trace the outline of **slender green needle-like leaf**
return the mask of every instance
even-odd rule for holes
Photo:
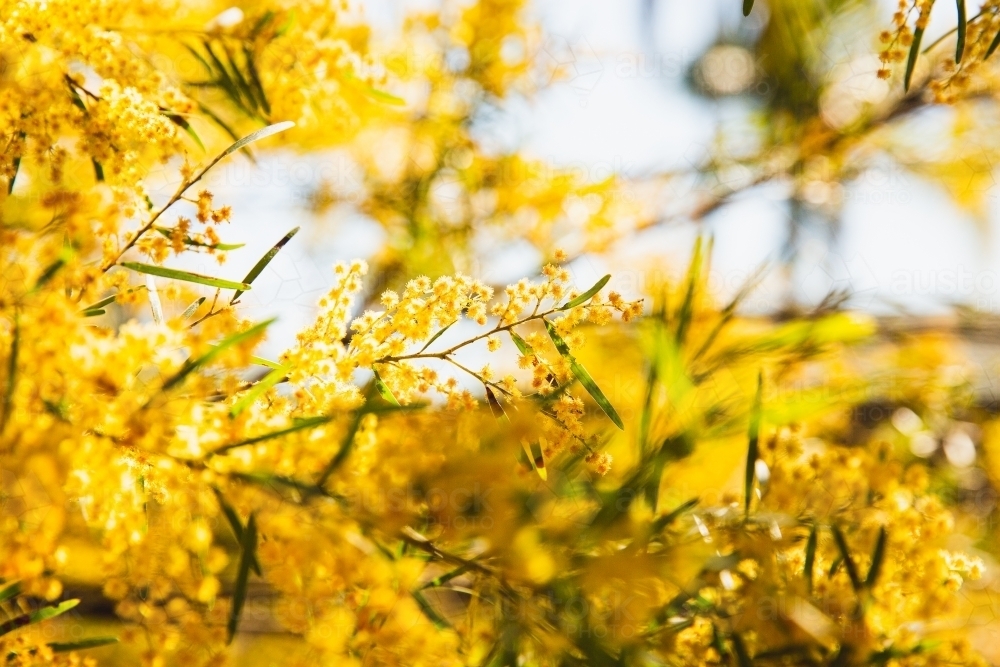
[[[15,311],[13,322],[13,326],[11,344],[7,367],[7,373],[3,403],[3,412],[0,416],[0,434],[2,434],[10,417],[13,402],[13,398],[17,380],[17,372],[20,343],[20,327],[18,314]]]
[[[195,359],[187,361],[176,374],[167,380],[162,386],[162,390],[167,390],[178,384],[188,375],[195,370],[206,365],[227,349],[251,339],[261,334],[276,319],[272,318],[253,326],[245,331],[236,333],[229,336],[200,356]]]
[[[743,0],[743,13],[744,17],[749,16],[753,8],[755,0]]]
[[[15,185],[15,181],[19,172],[20,167],[22,160],[22,156],[15,156],[13,159],[13,171],[10,177],[8,185],[8,195],[12,194]]]
[[[219,159],[223,158],[240,149],[250,144],[281,132],[295,126],[295,123],[291,121],[285,121],[267,126],[248,135],[237,141],[220,154]]]
[[[677,315],[677,326],[675,336],[676,344],[679,349],[683,346],[694,314],[694,305],[695,297],[701,277],[704,259],[703,246],[703,237],[698,237],[696,241],[688,271],[685,295]]]
[[[419,590],[410,592],[420,608],[423,614],[436,626],[442,629],[451,627],[449,623],[434,609]]]
[[[255,514],[251,513],[240,541],[241,553],[234,590],[231,610],[227,627],[227,644],[232,642],[237,630],[247,595],[249,576],[252,564],[256,556],[257,534]]]
[[[748,449],[745,473],[745,512],[748,517],[751,503],[756,470],[756,462],[759,457],[759,434],[761,421],[762,403],[762,388],[763,384],[762,375],[759,373],[756,393],[751,411],[748,433]]]
[[[534,354],[532,347],[519,335],[511,328],[509,331],[511,338],[522,355],[526,357]]]
[[[226,500],[222,493],[218,488],[213,486],[212,489],[226,518],[229,523],[238,543],[242,544],[245,528],[242,523],[237,512]],[[251,566],[254,572],[259,576],[263,573],[255,553],[251,557]]]
[[[850,553],[845,537],[839,527],[835,526],[831,526],[831,530],[833,534],[834,538],[853,588],[856,592],[861,590],[862,584],[857,568],[853,558]]]
[[[805,552],[804,575],[806,579],[808,589],[812,591],[813,572],[815,564],[816,551],[818,540],[818,525],[813,522],[807,542]]]
[[[227,280],[203,275],[181,270],[134,262],[122,262],[122,266],[141,273],[173,279],[225,289],[232,289],[245,291],[250,289],[250,285],[246,283]]]
[[[430,338],[420,350],[422,352],[428,349],[432,343],[433,343],[445,333],[457,320],[455,320],[442,328]]]
[[[382,379],[377,369],[373,368],[372,369],[374,377],[375,388],[383,399],[392,405],[399,406],[400,404],[389,388]]]
[[[89,309],[91,310],[86,310],[82,312],[83,317],[93,317],[102,315],[106,314],[106,309]]]
[[[285,369],[280,363],[257,356],[251,356],[250,360],[254,364],[264,366],[275,369]]]
[[[593,297],[608,283],[611,278],[610,273],[601,278],[598,282],[585,292],[563,305],[559,310],[567,310],[583,304]]]
[[[225,251],[235,250],[245,246],[245,243],[231,244],[219,243],[215,244],[202,242],[196,240],[189,236],[186,236],[183,241],[184,244],[193,247],[202,247]],[[173,237],[174,230],[168,227],[156,226],[156,231],[168,238]]]
[[[869,589],[873,587],[876,582],[882,565],[884,560],[887,537],[887,530],[885,526],[881,526],[879,532],[873,551],[871,559],[871,563],[865,581],[865,587]]]
[[[694,498],[685,502],[669,513],[659,517],[651,524],[651,534],[657,534],[667,526],[671,524],[675,521],[682,515],[697,506],[700,502],[698,498]]]
[[[277,254],[298,232],[300,228],[296,227],[290,231],[260,258],[243,279],[244,284],[250,285],[274,258]],[[234,295],[230,303],[234,304],[244,291],[239,289]]]
[[[57,642],[49,643],[48,646],[52,651],[57,653],[84,650],[118,643],[118,637],[94,637],[72,642]]]
[[[546,329],[555,346],[559,352],[570,364],[571,371],[605,413],[618,428],[624,430],[624,426],[620,416],[585,368],[573,357],[568,346],[556,330],[553,324],[544,319]]]
[[[206,150],[204,144],[195,130],[188,120],[182,116],[177,114],[167,114],[167,118],[177,125],[182,128],[203,151]]]
[[[79,599],[73,599],[62,602],[56,606],[44,607],[29,613],[20,614],[9,619],[0,624],[0,636],[22,627],[54,618],[79,605]]]
[[[221,446],[210,453],[213,455],[223,453],[230,450],[285,436],[300,431],[318,427],[332,421],[332,416],[325,416],[312,417],[299,420],[291,426],[252,437],[233,443]]]
[[[920,50],[920,45],[924,32],[923,28],[918,27],[914,30],[913,39],[907,60],[904,78],[904,90],[907,91],[909,90],[912,77]]]
[[[753,667],[753,661],[750,656],[740,635],[736,633],[732,633],[730,637],[734,656],[737,660],[739,667]]]
[[[23,587],[19,581],[15,581],[2,589],[0,589],[0,604],[20,595]]]
[[[958,17],[957,20],[957,38],[955,60],[956,65],[961,63],[965,50],[967,31],[967,20],[965,0],[956,0]]]
[[[248,46],[244,46],[243,52],[250,82],[259,103],[265,114],[270,114],[271,110],[255,61],[253,52]]]
[[[272,370],[260,380],[241,397],[230,409],[230,417],[236,417],[252,404],[269,389],[278,384],[287,377],[287,370],[280,367]]]
[[[999,29],[996,35],[990,44],[988,48],[984,57],[984,61],[992,56],[992,55],[997,49],[1000,45],[1000,31]]]

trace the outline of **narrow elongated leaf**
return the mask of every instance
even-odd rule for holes
[[[238,150],[250,144],[294,127],[295,123],[291,121],[285,121],[267,126],[248,135],[237,141],[226,149],[219,157],[218,159],[225,157]]]
[[[120,293],[117,293],[104,298],[97,302],[91,304],[82,309],[81,312],[83,312],[101,309],[115,301]],[[126,294],[141,290],[146,289],[146,285],[139,285],[123,292]]]
[[[17,372],[20,341],[20,327],[18,314],[15,311],[13,322],[13,327],[11,345],[10,351],[8,359],[6,384],[3,402],[3,412],[0,416],[0,434],[2,434],[10,417],[12,407],[14,391],[17,383]]]
[[[199,247],[210,248],[218,250],[227,251],[236,250],[246,245],[244,243],[232,244],[219,243],[215,244],[201,242],[196,240],[189,236],[186,236],[183,241],[185,245],[193,247]],[[156,226],[156,231],[168,238],[172,237],[174,230],[168,227]]]
[[[84,317],[91,317],[103,315],[106,313],[106,309],[92,309],[81,312]]]
[[[967,31],[967,20],[965,0],[956,0],[957,6],[957,38],[955,60],[956,64],[961,63],[965,50]]]
[[[839,551],[843,560],[843,563],[847,571],[848,576],[855,591],[861,591],[862,585],[855,562],[849,551],[849,547],[841,530],[836,526],[831,526],[832,531]]]
[[[532,356],[534,352],[531,346],[519,335],[512,329],[510,328],[509,333],[516,346],[523,356]]]
[[[815,564],[815,560],[818,538],[818,526],[813,522],[807,542],[805,552],[804,575],[806,579],[808,590],[812,590],[813,571]]]
[[[145,274],[168,278],[225,289],[232,289],[245,291],[250,289],[250,285],[242,282],[236,282],[181,270],[134,262],[123,262],[121,265],[132,270]]]
[[[0,604],[20,595],[22,589],[21,582],[17,581],[8,585],[2,589],[0,589]]]
[[[586,302],[594,296],[608,283],[611,278],[610,273],[601,278],[598,282],[585,292],[562,306],[559,310],[566,310],[580,305]]]
[[[290,231],[260,258],[244,278],[243,282],[248,285],[252,283],[273,259],[276,255],[298,232],[300,228],[296,227]],[[234,304],[244,291],[239,289],[234,295],[230,303]]]
[[[291,426],[279,430],[266,433],[222,446],[212,451],[213,455],[222,453],[238,447],[248,446],[303,430],[314,428],[330,422],[333,418],[329,416],[319,416],[299,420]]]
[[[494,417],[497,421],[503,421],[507,420],[507,416],[503,408],[492,389],[486,385],[485,390],[488,402]]]
[[[394,396],[388,386],[384,382],[376,369],[372,368],[376,390],[384,400],[392,405],[398,406],[400,405],[398,401]]]
[[[251,565],[255,558],[257,540],[256,521],[255,514],[251,513],[241,539],[241,555],[234,589],[232,605],[227,630],[227,644],[231,643],[236,633],[247,595],[248,583]]]
[[[421,349],[421,353],[422,352],[429,348],[431,344],[435,342],[439,338],[453,325],[455,324],[455,320],[442,328],[429,339]]]
[[[472,563],[467,563],[450,572],[442,575],[422,585],[419,590],[426,590],[424,589],[439,587],[451,580],[463,574],[472,568]]]
[[[752,496],[756,467],[756,462],[759,457],[759,436],[762,407],[762,374],[759,373],[756,393],[751,411],[748,433],[748,449],[745,476],[745,512],[748,517]]]
[[[73,599],[62,602],[56,606],[44,607],[29,613],[21,614],[7,620],[0,624],[0,636],[22,627],[54,618],[79,605],[79,599]]]
[[[990,44],[988,48],[984,57],[984,61],[990,57],[997,49],[1000,45],[1000,31],[999,29],[996,35]]]
[[[273,318],[253,326],[245,331],[232,334],[194,360],[188,360],[175,375],[168,379],[162,386],[162,390],[167,390],[178,384],[189,374],[198,368],[206,365],[225,350],[260,335],[275,320]]]
[[[683,514],[697,506],[700,501],[697,497],[685,502],[669,513],[659,517],[651,524],[651,534],[657,534],[667,526],[671,524],[675,521]]]
[[[739,634],[733,633],[730,637],[733,650],[734,657],[736,657],[739,667],[753,667],[753,662],[748,652],[742,639]]]
[[[260,365],[275,369],[283,369],[284,367],[280,363],[273,361],[257,356],[251,356],[251,362],[257,365]]]
[[[230,409],[230,417],[236,417],[252,404],[269,389],[276,385],[288,376],[286,369],[280,367],[272,370],[260,380],[241,397]]]
[[[750,15],[754,5],[754,0],[743,0],[743,14],[745,17]]]
[[[205,150],[205,146],[197,133],[188,121],[183,116],[176,114],[167,114],[167,118],[180,127],[188,134],[203,151]]]
[[[22,160],[22,156],[15,156],[13,159],[13,172],[9,179],[8,188],[8,195],[12,194],[15,185],[15,181],[19,171]]]
[[[865,580],[865,587],[869,589],[873,587],[877,580],[882,565],[884,560],[887,537],[887,530],[885,526],[881,526],[872,555],[871,560],[871,564]]]
[[[417,603],[423,614],[436,626],[442,629],[451,627],[449,623],[434,609],[419,590],[410,592]]]
[[[187,319],[194,315],[194,314],[202,304],[206,301],[206,297],[199,297],[187,307],[184,311],[181,316],[182,319]]]
[[[683,346],[694,314],[695,295],[701,278],[704,258],[703,247],[703,239],[699,236],[696,241],[687,274],[685,295],[677,314],[677,326],[675,336],[676,344],[679,349]]]
[[[57,642],[49,643],[48,646],[54,653],[66,652],[89,649],[118,643],[118,637],[94,637],[72,642]]]
[[[570,364],[571,371],[610,419],[619,429],[624,430],[623,422],[613,406],[584,367],[572,355],[568,346],[549,321],[545,319],[545,326],[548,333],[558,351]]]
[[[219,489],[213,486],[213,491],[225,516],[231,527],[238,543],[242,544],[245,529],[235,509],[226,500]],[[255,553],[253,553],[251,561],[251,566],[256,575],[260,576],[262,572],[260,565]]]
[[[918,27],[914,30],[913,39],[907,61],[904,78],[904,90],[908,92],[913,73],[920,49],[920,45],[924,32],[923,28]]]

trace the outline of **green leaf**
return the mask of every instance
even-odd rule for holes
[[[166,114],[168,119],[183,129],[195,142],[203,151],[206,149],[202,141],[197,133],[188,121],[183,116],[176,114]]]
[[[535,354],[531,346],[520,336],[512,329],[510,329],[509,333],[516,346],[523,356],[531,356]]]
[[[280,367],[272,370],[260,380],[241,397],[230,409],[230,417],[234,418],[240,414],[248,407],[254,403],[264,393],[287,377],[287,373],[286,369]]]
[[[73,599],[62,602],[58,605],[53,607],[45,607],[29,613],[21,614],[7,620],[0,624],[0,636],[17,629],[28,625],[45,621],[62,614],[78,605],[79,599]]]
[[[753,661],[750,656],[740,635],[736,633],[732,633],[730,637],[734,657],[736,657],[739,667],[753,667]]]
[[[965,0],[956,0],[958,17],[957,32],[957,39],[955,59],[956,64],[961,63],[965,50],[967,31],[967,20]]]
[[[106,309],[92,309],[81,312],[84,317],[91,317],[103,315],[106,313]]]
[[[48,646],[53,652],[66,652],[89,649],[118,643],[118,637],[94,637],[72,642],[57,642],[49,643]]]
[[[206,301],[206,297],[199,297],[186,308],[183,312],[181,316],[182,319],[187,319],[194,315],[194,314],[202,304]]]
[[[222,279],[189,272],[181,270],[134,262],[124,262],[120,265],[141,273],[184,281],[193,283],[202,284],[223,289],[232,289],[245,291],[251,289],[249,284]]]
[[[743,14],[745,17],[750,15],[754,5],[754,0],[743,0]]]
[[[344,72],[342,77],[356,88],[378,101],[395,106],[405,106],[406,102],[403,99],[386,92],[374,88],[366,84],[349,72]]]
[[[385,384],[377,370],[378,369],[372,368],[376,390],[384,400],[392,405],[399,406],[400,404],[386,384]]]
[[[488,386],[486,386],[485,391],[492,414],[497,421],[509,421],[509,420],[503,408],[492,389]]]
[[[651,534],[657,534],[667,526],[671,524],[675,521],[683,514],[689,511],[698,505],[700,501],[697,497],[685,502],[669,513],[657,518],[651,525]]]
[[[97,182],[104,182],[105,178],[104,171],[102,165],[96,159],[91,159],[95,174],[95,178]]]
[[[598,404],[605,413],[619,429],[624,430],[623,422],[613,406],[584,367],[574,358],[565,342],[548,320],[544,320],[546,329],[555,346],[561,355],[569,361],[571,370],[574,375]]]
[[[276,255],[298,232],[300,228],[296,227],[290,231],[270,249],[258,261],[244,278],[243,281],[248,287],[259,275],[273,259]],[[245,290],[238,290],[234,295],[230,303],[232,306]]]
[[[17,378],[17,370],[20,342],[20,334],[19,315],[15,312],[13,320],[13,326],[11,347],[8,359],[6,384],[3,403],[3,412],[0,416],[0,434],[2,434],[10,417],[12,407],[14,391],[16,386]]]
[[[908,91],[911,83],[912,76],[919,53],[921,43],[924,32],[923,28],[918,27],[914,30],[913,39],[907,61],[904,79],[904,91]]]
[[[231,611],[227,627],[227,644],[230,644],[235,636],[247,595],[249,574],[255,557],[257,540],[256,521],[255,514],[251,513],[240,540],[241,550],[241,557],[239,562],[237,576],[235,584]]]
[[[812,590],[813,571],[814,569],[818,538],[818,527],[816,523],[813,523],[806,545],[805,554],[804,575],[806,579],[808,590]]]
[[[745,512],[748,517],[749,513],[756,470],[756,462],[759,457],[759,436],[762,408],[762,373],[759,373],[756,393],[751,412],[748,433],[748,450],[745,474]]]
[[[411,591],[411,594],[417,603],[424,615],[436,626],[441,629],[449,628],[451,627],[448,623],[429,603],[420,591]]]
[[[200,242],[187,235],[183,241],[185,245],[196,247],[202,247],[215,249],[225,251],[235,250],[245,246],[245,243],[231,244],[220,243],[215,244]],[[171,238],[174,230],[168,227],[157,226],[155,230],[167,238]]]
[[[245,331],[232,334],[210,349],[198,358],[186,361],[179,371],[165,382],[161,389],[165,391],[180,383],[186,376],[198,368],[206,365],[225,350],[248,340],[262,333],[276,319],[272,318],[253,326]]]
[[[8,184],[8,195],[12,194],[13,189],[15,185],[15,181],[19,172],[22,160],[22,156],[18,155],[13,158],[13,171]],[[26,139],[26,135],[23,131],[19,133],[19,137],[22,141]]]
[[[1000,31],[999,29],[996,35],[988,48],[984,57],[984,61],[990,57],[997,49],[1000,45]]]
[[[237,542],[242,544],[245,529],[235,509],[226,500],[219,489],[213,486],[212,489],[216,496],[220,506],[235,535]],[[256,574],[260,576],[262,572],[259,562],[255,554],[252,553],[251,566]]]
[[[281,437],[299,431],[318,427],[332,421],[333,417],[325,416],[312,417],[299,420],[291,426],[279,430],[266,433],[222,446],[212,451],[211,455],[220,454],[235,448],[252,445],[261,442]]]
[[[887,537],[887,530],[885,526],[881,526],[871,558],[871,564],[865,582],[865,587],[871,589],[876,582],[882,565],[884,560]]]
[[[601,278],[598,282],[585,292],[559,308],[559,310],[567,310],[578,306],[586,302],[594,296],[608,283],[611,278],[610,273]]]
[[[862,585],[855,562],[850,554],[848,545],[842,531],[836,526],[831,526],[832,531],[839,551],[853,588],[856,592],[861,590]]]
[[[442,328],[429,339],[421,349],[421,352],[425,351],[433,343],[445,333],[457,320],[455,320]]]
[[[463,574],[471,569],[473,565],[471,562],[462,565],[456,569],[448,573],[442,575],[422,585],[419,590],[426,590],[424,589],[439,587],[451,580]]]
[[[685,341],[693,316],[695,294],[700,281],[704,261],[703,240],[700,236],[696,240],[687,276],[687,284],[684,299],[678,311],[677,319],[678,321],[675,335],[676,345],[679,350]]]
[[[285,121],[270,125],[254,132],[240,139],[226,149],[217,159],[217,161],[252,143],[284,131],[296,125],[291,121]]]
[[[284,366],[277,362],[273,361],[257,356],[251,356],[251,362],[257,365],[260,365],[275,369],[284,369]]]
[[[22,588],[20,581],[16,581],[1,589],[0,590],[0,603],[5,602],[21,594]]]

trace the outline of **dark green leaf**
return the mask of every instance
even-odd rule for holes
[[[558,310],[566,310],[580,305],[586,302],[594,296],[608,283],[611,278],[610,273],[601,278],[598,282],[585,292],[562,306]]]
[[[429,603],[420,591],[411,591],[411,594],[417,603],[424,615],[436,626],[442,629],[451,627],[448,623]]]
[[[984,61],[990,57],[997,49],[1000,45],[1000,31],[999,29],[996,35],[990,44],[988,48],[984,57]]]
[[[167,118],[180,127],[190,136],[203,151],[205,150],[205,146],[197,133],[188,121],[183,116],[176,114],[167,114]]]
[[[816,523],[812,524],[805,551],[805,556],[804,575],[806,579],[808,588],[811,592],[812,588],[813,572],[815,564],[815,560],[818,538],[818,527]]]
[[[862,584],[858,572],[857,567],[849,551],[849,547],[841,530],[836,526],[831,526],[832,531],[839,551],[853,588],[856,592],[861,590]]]
[[[372,368],[376,390],[384,400],[392,405],[398,406],[400,405],[398,401],[384,382],[376,369]]]
[[[8,585],[2,589],[0,589],[0,604],[20,595],[22,589],[21,582],[17,581]]]
[[[175,375],[168,379],[162,386],[162,390],[167,390],[178,384],[189,374],[198,368],[206,365],[225,350],[260,335],[274,320],[273,318],[253,326],[245,331],[232,334],[194,360],[188,360]]]
[[[250,289],[250,285],[242,282],[236,282],[175,269],[134,262],[124,262],[120,265],[141,273],[206,285],[223,289],[232,289],[244,291]]]
[[[95,637],[72,642],[57,642],[49,643],[48,646],[52,651],[58,653],[89,649],[118,643],[118,637]]]
[[[751,502],[756,470],[756,462],[759,457],[759,436],[762,407],[762,374],[759,374],[756,392],[750,415],[750,423],[748,431],[748,449],[745,476],[745,512],[748,517]]]
[[[869,589],[873,587],[877,580],[882,565],[884,560],[887,537],[887,530],[885,526],[881,526],[871,558],[871,564],[865,582],[865,587]]]
[[[53,607],[45,607],[29,613],[21,614],[7,620],[0,624],[0,636],[22,627],[47,620],[55,617],[79,605],[79,599],[73,599],[62,602],[58,605]]]
[[[448,573],[442,575],[422,585],[419,590],[423,590],[429,588],[439,587],[451,580],[463,574],[471,569],[473,563],[467,563]]]
[[[104,182],[105,178],[104,171],[102,166],[96,159],[91,159],[95,174],[95,178],[97,182]]]
[[[565,342],[550,322],[545,320],[545,327],[555,346],[561,355],[569,361],[571,370],[574,375],[598,404],[615,425],[624,430],[623,422],[613,406],[584,367],[574,358]]]
[[[181,316],[182,319],[186,319],[191,317],[206,300],[206,297],[199,297],[186,308],[183,312]]]
[[[333,418],[329,416],[319,416],[299,420],[291,426],[279,430],[266,433],[222,446],[212,451],[212,455],[219,454],[230,450],[236,448],[255,444],[272,439],[281,437],[299,431],[318,427],[330,422]]]
[[[753,8],[754,4],[754,0],[743,0],[743,15],[748,17]]]
[[[967,20],[965,0],[956,0],[957,6],[958,21],[957,26],[957,39],[955,59],[956,64],[960,63],[964,55],[967,32]]]
[[[22,156],[15,156],[13,159],[13,172],[10,178],[8,185],[8,195],[12,194],[13,189],[15,185],[15,181],[19,171],[22,160]]]
[[[918,27],[914,30],[913,39],[907,61],[904,79],[904,90],[908,92],[910,85],[916,62],[919,54],[920,46],[924,32],[923,28]]]
[[[503,408],[492,389],[486,385],[485,390],[488,402],[494,417],[497,421],[503,421],[508,420],[507,416]]]
[[[225,516],[231,527],[238,543],[242,544],[244,532],[245,529],[235,509],[226,500],[219,489],[213,486],[213,491]],[[262,572],[260,565],[255,553],[253,553],[251,561],[251,566],[256,574],[260,576]]]
[[[244,278],[243,282],[248,285],[252,283],[273,259],[280,250],[296,235],[300,228],[296,227],[290,231],[270,249],[258,261]],[[234,295],[230,303],[234,304],[244,291],[239,289]]]
[[[81,312],[84,317],[91,317],[103,315],[106,313],[106,309],[92,309]]]
[[[733,633],[730,637],[733,650],[734,657],[736,657],[739,667],[752,667],[753,662],[749,654],[741,637],[737,633]]]
[[[669,513],[657,518],[651,526],[651,534],[657,534],[667,526],[671,524],[683,514],[697,506],[699,502],[699,498],[694,498],[685,502]]]
[[[256,521],[255,514],[251,513],[240,541],[241,553],[234,590],[231,610],[227,628],[227,644],[231,643],[236,633],[247,595],[248,583],[251,566],[255,558],[257,539]]]

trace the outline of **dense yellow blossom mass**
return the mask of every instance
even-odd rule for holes
[[[578,226],[577,253],[604,248],[621,230],[645,224],[645,210],[618,197],[618,177],[592,179],[480,148],[469,126],[473,107],[531,91],[534,64],[526,53],[537,36],[518,0],[482,0],[408,18],[399,48],[377,41],[355,8],[311,1],[246,3],[0,0],[0,376],[0,651],[10,665],[174,664],[429,665],[983,664],[959,628],[969,582],[984,576],[984,561],[955,549],[956,519],[929,471],[894,430],[858,434],[850,412],[874,391],[853,349],[871,334],[868,321],[837,313],[777,323],[736,318],[737,301],[721,308],[706,290],[708,251],[699,243],[685,278],[651,286],[646,299],[629,300],[606,285],[574,285],[558,240],[561,226]],[[241,281],[170,268],[176,256],[236,253],[224,230],[241,222],[202,179],[216,164],[279,142],[300,152],[343,146],[362,164],[366,189],[358,208],[387,230],[389,240],[371,261],[340,262],[311,322],[274,361],[254,355],[271,322],[248,321],[238,302],[295,229]],[[537,275],[498,289],[470,275],[470,238],[483,228],[530,239],[548,260]],[[944,344],[931,340],[885,364],[911,373],[909,404],[938,415],[959,399],[941,389]],[[912,40],[903,5],[885,62],[899,60],[895,45]],[[458,204],[434,200],[439,178],[461,184]],[[310,202],[318,211],[346,196],[326,183]],[[458,45],[467,51],[463,67],[445,66],[444,55]],[[271,663],[259,633],[284,636]],[[148,184],[166,173],[174,194],[163,197]],[[393,161],[377,148],[388,137],[404,158]],[[971,30],[969,61],[979,58],[983,39]],[[582,204],[583,217],[565,220],[566,203]]]

